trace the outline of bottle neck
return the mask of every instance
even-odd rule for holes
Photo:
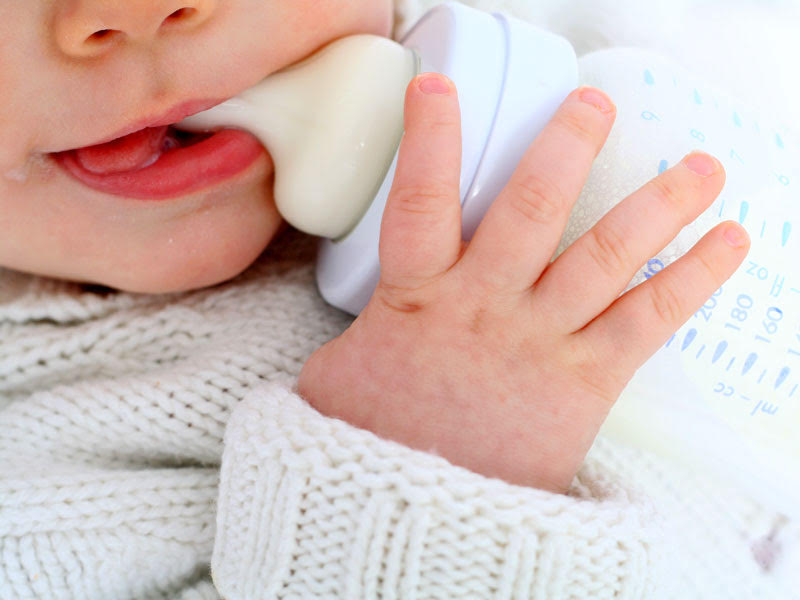
[[[278,210],[285,220],[301,231],[330,239],[339,239],[351,231],[367,211],[389,170],[403,135],[404,101],[407,86],[419,71],[421,63],[415,52],[389,39],[372,35],[356,35],[337,40],[303,61],[274,74],[232,100],[181,123],[199,129],[227,126],[245,129],[258,137],[271,154],[275,167],[275,199]]]

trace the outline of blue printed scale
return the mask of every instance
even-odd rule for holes
[[[714,347],[714,351],[702,359],[706,367],[725,367],[720,382],[714,385],[713,393],[743,399],[750,416],[776,416],[782,402],[793,397],[800,385],[800,329],[784,321],[787,309],[797,317],[790,307],[800,305],[800,280],[796,282],[798,287],[787,286],[787,273],[771,272],[770,265],[747,259],[739,271],[740,279],[753,278],[749,285],[763,288],[765,302],[760,302],[761,315],[752,294],[739,293],[734,300],[726,291],[729,286],[722,286],[678,334],[672,336],[665,346],[669,348],[677,338],[676,350],[682,353],[696,349],[694,359],[700,361],[706,346]],[[774,189],[775,202],[786,201],[785,213],[766,215],[754,222],[748,199],[730,203],[726,212],[724,196],[718,200],[717,216],[722,219],[734,219],[747,228],[751,236],[786,249],[791,237],[793,226],[789,209],[793,190],[791,177],[785,173],[762,167],[765,186],[777,183],[785,189]],[[724,161],[729,178],[731,170],[747,168],[748,160],[743,157],[763,149],[764,144],[773,143],[776,150],[786,151],[786,142],[780,132],[761,133],[761,127],[753,120],[752,129],[761,136],[757,141],[751,136],[734,139],[728,152],[729,160]],[[722,310],[728,335],[751,342],[738,345],[744,350],[741,356],[730,355],[728,336],[714,336],[694,320],[709,322],[722,305],[723,299],[733,301],[729,310]],[[709,145],[705,150],[724,160],[726,153],[718,148],[726,139],[717,144],[708,138],[702,129],[692,129],[687,133],[695,140]],[[769,365],[759,354],[763,344],[780,344],[785,342],[785,362],[774,358]],[[729,114],[731,127],[744,132],[747,126],[739,111],[735,110]],[[644,274],[646,279],[666,267],[659,259],[651,259]],[[644,85],[657,87],[657,80],[651,69],[644,69]],[[704,105],[703,94],[695,87],[690,95],[695,105]],[[660,121],[659,115],[649,110],[643,110],[640,117],[647,121]],[[658,161],[657,174],[664,172],[670,165],[666,158]],[[716,116],[720,119],[726,118],[719,110],[719,101],[713,100]],[[793,335],[777,336],[782,324]],[[680,86],[677,78],[671,77],[673,86]],[[794,155],[795,164],[800,164],[800,155]],[[736,393],[736,385],[748,393]],[[761,243],[753,241],[753,250]]]
[[[598,210],[605,196],[619,196],[618,187],[626,183],[626,194],[674,165],[695,148],[709,153],[720,159],[727,173],[726,187],[714,203],[659,254],[651,258],[627,289],[656,276],[691,248],[703,234],[725,219],[739,221],[749,232],[752,247],[744,263],[636,374],[611,414],[605,428],[608,434],[676,456],[691,464],[703,463],[715,472],[732,477],[761,499],[771,501],[779,511],[800,513],[800,442],[795,432],[800,426],[800,241],[796,228],[800,213],[800,137],[783,127],[755,117],[753,111],[675,64],[653,53],[631,49],[610,49],[581,58],[581,83],[603,88],[618,105],[617,121],[572,217],[577,218]],[[586,221],[562,246],[593,225]]]

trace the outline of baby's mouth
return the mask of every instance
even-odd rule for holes
[[[76,162],[88,172],[103,175],[136,171],[143,169],[155,163],[165,154],[174,150],[191,146],[211,137],[212,133],[192,133],[178,130],[171,126],[146,128],[106,143],[77,149],[72,151]]]
[[[179,130],[170,124],[153,127],[147,127],[105,143],[59,152],[52,155],[57,164],[73,177],[88,187],[103,192],[124,197],[155,200],[178,197],[222,182],[242,172],[265,153],[259,141],[250,134],[239,130],[225,129],[213,132],[195,133]]]

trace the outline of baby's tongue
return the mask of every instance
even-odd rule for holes
[[[110,174],[138,170],[152,164],[160,157],[168,126],[143,129],[134,133],[101,145],[86,147],[75,150],[76,158],[85,169],[96,174]]]

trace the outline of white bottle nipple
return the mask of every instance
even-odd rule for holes
[[[414,52],[387,38],[364,34],[341,38],[300,62],[274,74],[227,102],[182,121],[176,127],[194,131],[233,127],[247,130],[260,139],[272,156],[275,166],[275,199],[279,212],[293,226],[307,233],[333,239],[343,237],[358,223],[380,187],[394,158],[403,133],[404,96],[407,85],[419,71],[418,60]]]

